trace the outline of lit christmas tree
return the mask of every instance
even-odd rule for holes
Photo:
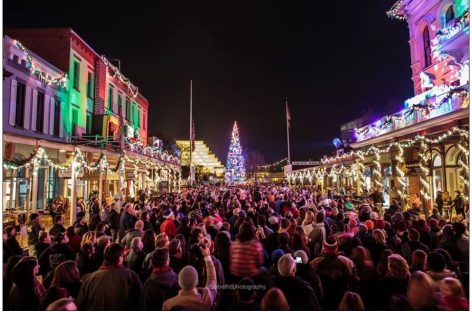
[[[226,166],[225,171],[225,183],[241,183],[245,182],[246,178],[245,160],[242,154],[242,151],[240,143],[238,127],[237,126],[237,122],[235,122],[233,128],[231,142],[228,153]]]

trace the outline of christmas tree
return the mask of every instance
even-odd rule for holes
[[[239,133],[237,125],[236,121],[233,128],[231,142],[228,153],[226,166],[225,171],[225,183],[241,183],[245,182],[246,178],[245,160],[243,156],[239,138]]]

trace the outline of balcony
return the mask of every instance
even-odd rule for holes
[[[380,120],[355,130],[356,133],[357,143],[381,136],[410,126],[429,121],[433,119],[468,107],[469,103],[468,104],[469,85],[468,84],[458,87],[453,87],[445,86],[435,87],[412,98],[405,101],[405,109],[395,114],[382,117]]]
[[[468,51],[469,47],[469,10],[466,10],[462,15],[449,22],[446,26],[437,31],[436,36],[432,41],[435,46],[434,51],[435,53],[453,56],[456,60],[461,61],[464,57],[469,55]]]

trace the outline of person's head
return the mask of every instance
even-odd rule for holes
[[[181,257],[183,250],[182,252],[181,241],[178,239],[175,239],[171,240],[168,247],[169,251],[170,256]]]
[[[152,254],[151,261],[154,268],[161,268],[168,267],[170,263],[169,252],[170,251],[166,248],[157,248]]]
[[[12,268],[12,280],[19,288],[28,289],[34,289],[35,283],[35,276],[39,271],[39,267],[38,260],[34,257],[24,257]]]
[[[278,265],[277,265],[279,273],[282,276],[295,276],[296,272],[296,263],[291,254],[284,254],[278,261]]]
[[[434,272],[442,272],[446,267],[446,260],[444,256],[440,253],[433,251],[428,256],[428,265],[430,270]]]
[[[372,259],[370,253],[368,249],[362,246],[357,246],[352,249],[350,259],[357,265],[355,266],[360,266],[373,265]]]
[[[256,295],[255,285],[254,281],[250,278],[248,277],[244,277],[246,278],[241,279],[238,284],[238,292],[239,300],[242,302],[248,303],[253,301],[255,299]]]
[[[290,225],[290,220],[286,218],[282,218],[280,222],[280,229],[283,231],[287,231]]]
[[[324,254],[328,254],[333,255],[338,253],[338,245],[337,240],[333,237],[328,237],[323,243],[323,247],[322,251]]]
[[[148,221],[150,220],[150,216],[148,212],[147,211],[143,211],[141,214],[140,219],[144,221]]]
[[[452,226],[455,234],[459,236],[465,233],[466,231],[466,225],[464,223],[460,222],[454,222]]]
[[[30,221],[38,222],[40,221],[40,217],[38,213],[31,213],[30,216]]]
[[[65,244],[69,241],[68,238],[65,234],[66,233],[59,232],[61,233],[57,233],[54,237],[54,242],[58,244]]]
[[[387,244],[386,243],[386,240],[385,235],[383,231],[379,229],[375,229],[372,234],[372,237],[376,244],[383,245]]]
[[[420,270],[423,271],[426,269],[426,265],[427,255],[423,250],[418,249],[414,251],[412,255],[412,260],[411,267],[416,270]]]
[[[440,281],[439,286],[441,296],[446,296],[454,298],[464,298],[465,296],[465,292],[461,282],[458,279],[450,277],[446,277]]]
[[[115,243],[114,243],[104,248],[104,259],[103,264],[106,266],[113,266],[111,267],[121,266],[123,262],[123,258],[124,248],[121,244]]]
[[[163,248],[168,246],[169,240],[169,239],[166,233],[160,233],[160,234],[156,236],[155,241],[155,248]]]
[[[22,257],[18,255],[14,255],[10,257],[9,257],[4,267],[3,273],[3,287],[9,287],[11,286],[12,276],[12,271],[16,264],[20,261]]]
[[[98,237],[96,241],[97,248],[98,247],[105,248],[105,247],[110,245],[111,243],[111,237],[106,235],[101,235],[103,236]]]
[[[92,231],[89,231],[84,234],[81,241],[81,246],[85,244],[86,243],[91,243],[92,245],[96,243],[96,232]]]
[[[61,263],[56,267],[51,285],[60,288],[78,282],[80,279],[80,274],[75,261],[70,260]]]
[[[245,242],[250,241],[256,238],[255,230],[252,224],[248,223],[249,222],[245,222],[240,225],[238,232],[237,237],[240,242]]]
[[[306,212],[305,217],[303,221],[303,225],[308,225],[313,223],[315,218],[314,215],[315,214],[311,211],[307,211],[309,212]]]
[[[405,279],[409,277],[409,267],[407,262],[401,255],[397,254],[393,254],[388,257],[388,272],[392,275],[390,276],[396,277],[401,279]]]
[[[309,259],[308,255],[307,254],[304,250],[297,250],[296,252],[295,250],[294,257],[297,258],[301,258],[303,264],[307,264]]]
[[[262,299],[260,305],[260,309],[264,311],[288,311],[291,309],[290,308],[284,294],[279,288],[273,287],[269,289]]]
[[[364,304],[362,298],[357,293],[349,291],[346,291],[343,296],[339,304],[338,309],[338,310],[345,311],[361,311],[365,310]]]
[[[8,227],[4,227],[6,228],[4,229],[7,235],[7,237],[15,237],[16,233],[16,228],[13,226],[6,226]]]
[[[106,229],[106,224],[104,222],[100,222],[96,225],[95,232],[97,233],[101,233],[101,234],[105,233]]]
[[[63,298],[58,300],[57,300],[47,306],[46,310],[49,311],[77,311],[77,306],[74,299],[70,298]]]
[[[144,222],[142,220],[138,220],[135,224],[135,230],[142,231],[144,227]]]
[[[54,224],[56,224],[63,225],[64,223],[63,216],[61,215],[56,215],[54,218]]]
[[[412,274],[410,278],[407,292],[407,296],[409,300],[410,304],[414,310],[424,310],[433,305],[435,301],[434,296],[435,292],[432,279],[425,273],[421,271],[417,271]]]
[[[125,212],[129,213],[130,214],[134,214],[134,208],[132,203],[127,203],[129,204],[126,204],[125,208]]]
[[[131,242],[130,247],[132,250],[137,251],[141,251],[143,248],[143,243],[141,239],[141,237],[135,237]]]
[[[174,214],[172,210],[173,209],[167,209],[166,211],[165,209],[164,215],[163,215],[165,219],[173,221],[175,218]]]
[[[198,284],[198,274],[196,270],[193,266],[188,265],[181,269],[181,270],[179,274],[178,281],[178,283],[182,290],[190,290],[195,289]]]
[[[410,228],[408,231],[408,240],[414,242],[415,242],[419,241],[420,237],[420,233],[415,229],[414,228]]]
[[[93,254],[94,252],[94,248],[92,243],[86,243],[82,245],[80,249],[81,253],[82,253],[89,256]]]

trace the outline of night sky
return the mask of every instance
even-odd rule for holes
[[[370,107],[375,111],[380,111],[413,95],[411,76],[407,26],[405,22],[389,19],[385,13],[395,0],[352,0],[338,1],[304,0],[270,1],[244,0],[153,1],[5,0],[4,5],[4,27],[71,27],[99,53],[120,60],[123,73],[139,87],[142,94],[150,101],[149,122],[149,134],[167,138],[188,139],[189,80],[193,78],[194,96],[194,114],[197,139],[203,139],[224,163],[225,162],[233,121],[239,121],[242,146],[260,151],[268,163],[286,157],[285,98],[288,98],[292,118],[291,137],[292,160],[318,159],[323,155],[333,153],[332,139],[339,136],[340,124],[361,116]]]

